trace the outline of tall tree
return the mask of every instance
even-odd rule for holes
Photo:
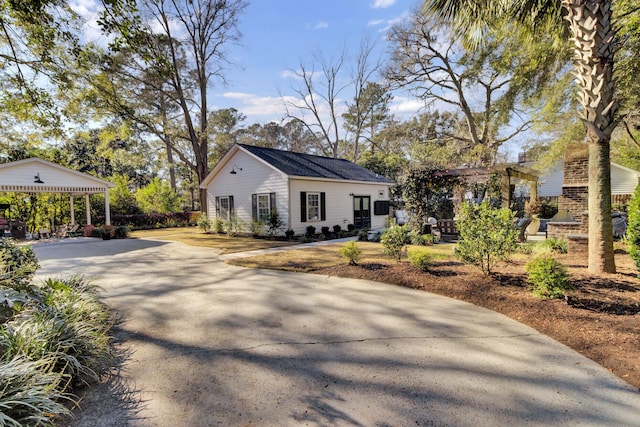
[[[613,0],[514,0],[499,2],[488,2],[480,4],[474,0],[425,0],[425,11],[438,16],[454,20],[460,30],[474,36],[477,42],[482,31],[492,25],[503,25],[507,20],[516,21],[530,29],[534,35],[554,30],[558,37],[570,38],[574,44],[574,71],[580,91],[579,98],[581,106],[579,113],[586,130],[586,139],[589,145],[589,250],[588,267],[590,272],[615,272],[611,212],[610,142],[612,133],[620,119],[616,114],[618,105],[615,99],[614,63],[615,45],[615,30],[612,22]]]
[[[523,43],[516,26],[512,25],[486,34],[482,45],[477,49],[465,49],[460,36],[455,33],[450,21],[427,16],[417,10],[411,22],[395,26],[389,36],[393,47],[392,60],[385,72],[388,79],[396,85],[409,88],[413,93],[430,104],[438,103],[446,108],[459,111],[466,122],[467,132],[448,135],[465,143],[476,156],[473,166],[489,166],[495,163],[498,150],[500,146],[530,128],[532,123],[527,114],[534,110],[533,101],[541,87],[556,81],[558,76],[567,70],[562,68],[569,60],[568,54],[563,61],[556,61],[558,51],[553,44],[541,42],[534,45]]]
[[[216,78],[224,81],[225,71],[230,62],[226,48],[228,44],[236,42],[239,38],[238,24],[240,15],[247,5],[243,0],[138,0],[137,5],[139,12],[133,12],[123,7],[108,7],[103,16],[103,26],[117,34],[113,47],[120,49],[128,49],[139,54],[142,60],[149,66],[157,67],[158,71],[166,77],[167,86],[155,87],[156,92],[166,94],[166,99],[176,105],[181,116],[183,132],[178,136],[189,143],[193,157],[180,156],[194,171],[200,184],[209,173],[209,117],[211,112],[208,106],[207,91]],[[207,208],[206,190],[200,189],[200,207],[203,211]],[[173,148],[178,148],[179,141],[166,141]],[[189,60],[183,61],[182,50]]]

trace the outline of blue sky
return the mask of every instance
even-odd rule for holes
[[[383,55],[387,50],[385,39],[386,32],[390,26],[407,18],[417,2],[413,0],[257,0],[250,3],[241,19],[242,45],[232,48],[233,61],[241,68],[227,72],[228,86],[215,86],[212,91],[212,100],[217,108],[234,107],[246,114],[248,123],[277,120],[284,114],[280,96],[294,96],[292,89],[297,84],[288,71],[297,69],[300,63],[311,64],[311,57],[314,52],[321,52],[322,57],[333,58],[346,49],[348,57],[344,72],[348,73],[350,64],[354,64],[362,38],[367,37],[376,45],[376,54]],[[416,101],[400,96],[394,104],[394,111],[401,114],[417,107]],[[344,100],[349,101],[352,94],[344,91]]]
[[[239,28],[242,35],[238,46],[229,46],[230,57],[235,66],[226,73],[227,86],[215,81],[209,91],[209,101],[213,109],[235,107],[247,116],[246,125],[280,120],[285,114],[281,96],[294,96],[293,88],[298,84],[288,71],[297,69],[301,62],[310,65],[313,52],[321,52],[323,57],[331,58],[346,50],[348,58],[344,68],[345,74],[349,73],[349,67],[354,63],[362,38],[367,37],[376,45],[376,54],[383,55],[387,50],[385,35],[390,26],[407,18],[414,7],[421,2],[414,0],[249,0],[246,10],[240,17]],[[106,45],[105,39],[96,23],[99,0],[69,0],[71,5],[87,22],[84,27],[85,37],[89,40]],[[420,104],[416,100],[397,94],[391,110],[400,116],[415,114]],[[345,89],[342,101],[350,101],[353,94]]]

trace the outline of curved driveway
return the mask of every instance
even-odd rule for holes
[[[122,364],[122,382],[115,378],[86,396],[75,424],[85,426],[243,426],[354,425],[358,426],[449,425],[463,426],[550,425],[640,425],[640,393],[600,366],[530,328],[494,312],[459,301],[417,291],[368,281],[232,267],[221,262],[216,251],[170,242],[146,240],[120,240],[72,239],[34,245],[42,266],[38,277],[83,274],[95,278],[104,290],[107,301],[123,318],[118,335],[127,354]]]

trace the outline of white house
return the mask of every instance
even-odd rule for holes
[[[611,192],[613,196],[620,195],[632,195],[639,182],[640,176],[640,172],[612,162],[611,165]],[[543,175],[539,178],[538,185],[538,197],[548,197],[561,196],[564,178],[564,173],[563,162],[558,162],[555,166],[551,168]]]
[[[314,226],[319,233],[324,226],[331,228],[335,225],[340,225],[342,229],[347,229],[348,224],[353,224],[356,228],[381,229],[387,225],[389,210],[389,191],[393,182],[353,163],[345,160],[284,151],[241,144],[237,144],[221,159],[200,186],[207,190],[207,213],[210,218],[228,221],[233,217],[248,225],[255,221],[268,222],[271,211],[276,209],[286,229],[291,229],[298,235],[305,233],[309,225]]]

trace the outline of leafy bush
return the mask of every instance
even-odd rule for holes
[[[355,225],[350,223],[350,224],[347,225],[347,230],[350,232],[354,232],[355,230]]]
[[[358,247],[356,241],[350,241],[344,246],[339,251],[342,256],[349,261],[349,265],[353,265],[354,267],[357,263],[361,258],[362,254],[362,250]]]
[[[334,225],[333,227],[333,231],[336,235],[340,233],[342,231],[342,227],[339,225]]]
[[[239,219],[234,215],[229,221],[224,222],[224,228],[230,236],[236,236],[244,230],[246,224],[243,220]]]
[[[191,212],[181,212],[161,213],[131,214],[123,215],[111,215],[111,223],[115,226],[122,225],[137,229],[159,227],[171,225],[172,226],[188,226],[191,222]],[[104,223],[104,216],[96,216],[96,223]]]
[[[417,230],[413,230],[409,233],[409,237],[411,244],[421,246],[430,245],[435,242],[435,236],[431,234],[420,234]]]
[[[328,237],[329,237],[330,233],[330,228],[328,226],[324,226],[322,227],[321,228],[321,232],[323,236]]]
[[[629,248],[629,253],[640,273],[640,184],[636,188],[628,206],[628,222],[625,240]]]
[[[288,240],[292,240],[295,234],[295,231],[291,229],[289,229],[285,231],[285,235]]]
[[[316,229],[314,226],[310,225],[306,227],[306,233],[305,235],[310,238],[314,237],[316,233]]]
[[[498,209],[491,207],[488,201],[484,201],[480,204],[468,203],[462,204],[456,224],[460,234],[460,238],[454,254],[463,262],[479,266],[485,275],[491,274],[493,268],[497,262],[507,259],[517,248],[518,231],[513,226],[514,213],[509,208],[502,208]]]
[[[128,237],[130,232],[129,228],[126,226],[116,226],[114,229],[114,237],[118,239],[124,239]]]
[[[360,230],[358,234],[358,240],[361,241],[368,241],[368,231],[366,230]]]
[[[214,229],[216,233],[221,234],[225,232],[225,222],[221,219],[219,217],[215,217],[217,218],[214,221]]]
[[[285,225],[280,216],[277,209],[273,208],[270,214],[268,224],[267,222],[269,236],[274,236],[278,234],[278,233]]]
[[[564,291],[576,289],[571,283],[566,267],[553,258],[548,256],[536,258],[528,263],[525,267],[528,274],[528,279],[532,286],[532,291],[533,295],[539,298],[560,298],[564,297]]]
[[[428,271],[437,257],[428,248],[422,248],[412,247],[408,249],[407,253],[410,265],[418,268],[425,272]]]
[[[252,221],[250,224],[250,230],[251,234],[255,237],[260,235],[263,231],[264,223],[260,221]]]
[[[39,267],[39,263],[31,246],[27,245],[23,246],[18,246],[13,239],[0,239],[0,286],[6,287],[18,291],[26,291],[31,289],[31,282],[36,271]]]
[[[208,233],[211,229],[213,224],[212,223],[211,219],[204,213],[202,213],[198,218],[197,223],[198,227],[205,233]]]
[[[389,256],[393,257],[399,261],[401,257],[408,238],[408,233],[405,226],[394,225],[386,230],[381,236],[380,240],[382,244],[384,253]]]

